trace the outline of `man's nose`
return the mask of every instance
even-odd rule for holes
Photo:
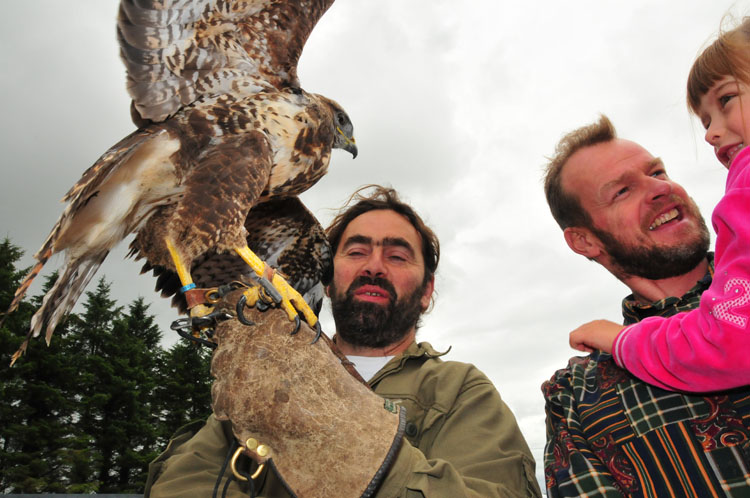
[[[672,192],[672,185],[670,181],[663,179],[651,177],[650,176],[648,186],[649,189],[648,194],[648,200],[653,201],[662,200],[663,197],[669,197]]]
[[[374,277],[377,276],[383,277],[386,273],[386,268],[384,262],[384,256],[382,250],[377,249],[372,251],[362,269],[363,274]]]

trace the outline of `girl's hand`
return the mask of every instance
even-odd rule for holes
[[[617,335],[625,326],[606,320],[594,320],[579,327],[570,333],[569,342],[570,346],[574,349],[585,352],[592,352],[595,350],[600,350],[609,353],[612,351],[613,344]]]

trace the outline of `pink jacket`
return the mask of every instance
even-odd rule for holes
[[[714,210],[712,220],[716,232],[715,271],[711,286],[702,295],[699,308],[667,318],[652,317],[623,329],[615,339],[612,353],[618,364],[646,382],[666,389],[699,392],[722,390],[750,384],[750,266],[750,155],[750,147],[746,147],[734,158],[728,173],[725,194]]]

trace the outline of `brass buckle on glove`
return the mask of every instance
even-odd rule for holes
[[[256,452],[259,456],[264,457],[268,455],[270,451],[269,447],[263,444],[259,444],[257,440],[253,438],[249,438],[245,443],[245,447],[240,446],[231,457],[230,468],[233,474],[238,481],[248,481],[247,477],[239,473],[236,468],[236,464],[238,457],[244,452],[245,448]],[[255,480],[260,474],[266,464],[260,464],[258,468],[250,477],[250,479]]]

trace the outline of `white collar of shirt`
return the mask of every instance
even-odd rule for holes
[[[370,379],[391,360],[395,356],[363,356],[347,355],[348,360],[352,362],[355,368],[362,378],[369,382]]]

